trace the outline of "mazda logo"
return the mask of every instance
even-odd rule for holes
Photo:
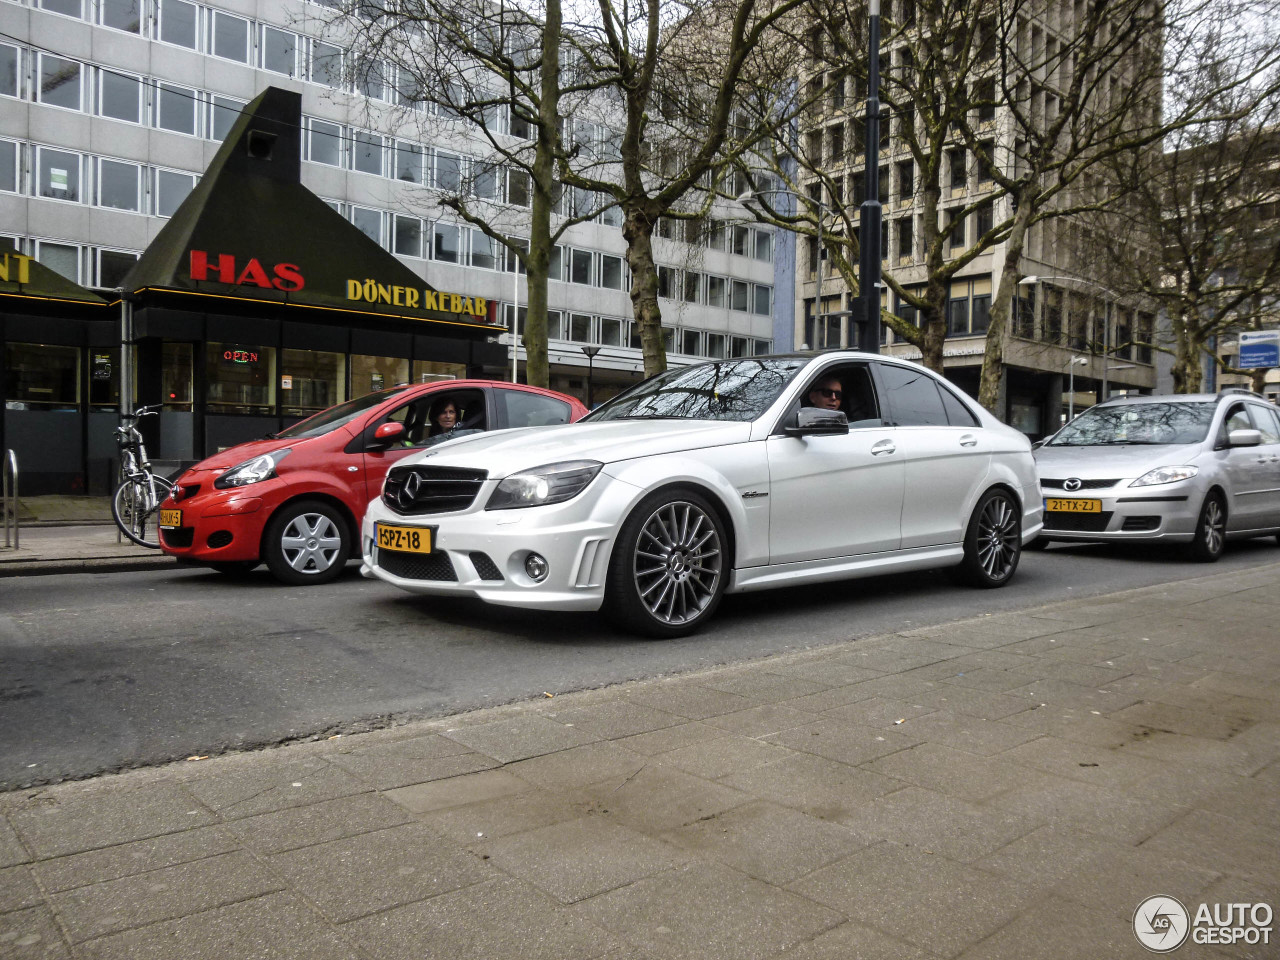
[[[1080,490],[1083,485],[1083,481],[1078,478],[1068,478],[1063,483],[1063,489],[1070,492],[1074,492]]]
[[[399,505],[406,508],[410,506],[415,502],[423,481],[418,474],[411,472],[406,478],[396,498]]]

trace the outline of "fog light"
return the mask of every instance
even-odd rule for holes
[[[549,565],[545,558],[536,553],[530,553],[526,558],[524,565],[526,574],[535,582],[540,582],[545,579],[549,572]]]

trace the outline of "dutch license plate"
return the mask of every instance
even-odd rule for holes
[[[1102,513],[1102,500],[1092,499],[1060,498],[1046,498],[1045,503],[1046,511],[1055,512],[1080,513]]]
[[[182,521],[182,511],[179,509],[163,509],[159,511],[159,526],[162,528],[176,528],[181,527]]]
[[[426,554],[432,552],[432,528],[399,526],[377,523],[376,528],[376,539],[378,548],[394,551]]]

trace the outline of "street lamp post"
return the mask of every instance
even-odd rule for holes
[[[1074,417],[1074,367],[1077,365],[1083,365],[1088,363],[1088,358],[1081,356],[1073,356],[1069,363],[1069,403],[1068,424]]]
[[[860,208],[860,290],[861,312],[860,349],[877,354],[880,350],[881,330],[880,310],[881,260],[880,240],[882,211],[879,197],[879,137],[880,105],[878,97],[879,80],[880,0],[869,0],[868,65],[868,91],[865,142],[864,199]]]
[[[582,352],[587,356],[589,364],[586,397],[586,405],[590,410],[593,406],[593,362],[595,357],[601,350],[601,346],[591,345],[585,345],[581,347]]]

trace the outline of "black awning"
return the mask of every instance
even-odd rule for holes
[[[66,278],[32,258],[19,253],[12,244],[0,241],[0,302],[5,303],[5,309],[20,312],[43,313],[50,309],[60,309],[69,303],[97,310],[106,307],[109,303],[104,298]]]

